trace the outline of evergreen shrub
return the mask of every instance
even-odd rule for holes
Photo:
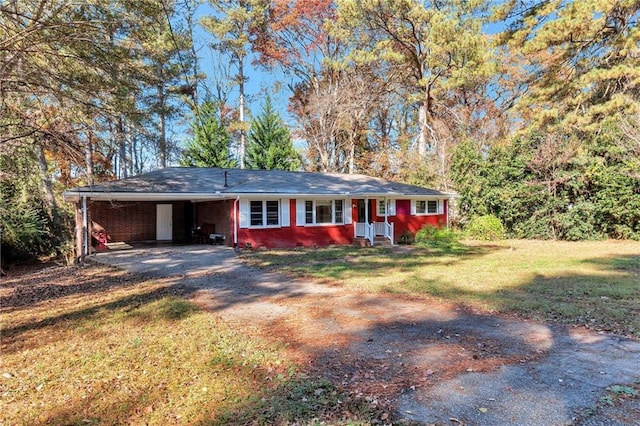
[[[502,239],[504,235],[504,228],[502,222],[495,215],[485,215],[473,217],[466,227],[466,232],[470,238],[480,240],[493,241]]]
[[[429,245],[434,244],[451,244],[456,242],[459,240],[459,236],[454,230],[446,228],[441,228],[429,225],[425,225],[416,233],[415,240],[416,244],[424,244]]]

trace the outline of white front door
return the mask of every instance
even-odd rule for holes
[[[157,216],[156,239],[160,241],[172,241],[172,204],[157,204]]]

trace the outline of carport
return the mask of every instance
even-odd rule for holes
[[[80,258],[90,253],[91,236],[90,232],[92,223],[97,223],[105,228],[111,242],[161,242],[181,244],[189,244],[194,242],[194,230],[201,226],[210,234],[215,233],[221,235],[226,243],[231,245],[233,241],[232,228],[232,209],[234,200],[210,194],[145,194],[99,193],[74,193],[67,191],[64,196],[66,201],[75,202],[76,210],[76,252]]]

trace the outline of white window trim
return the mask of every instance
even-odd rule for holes
[[[314,227],[331,226],[340,226],[349,224],[351,220],[349,220],[351,212],[351,205],[347,202],[348,200],[338,198],[336,199],[300,199],[297,201],[301,203],[302,210],[301,215],[302,223],[296,224],[299,226]],[[331,210],[332,220],[331,222],[321,223],[316,223],[316,201],[331,201]],[[342,201],[342,211],[343,221],[336,223],[335,218],[336,214],[335,201]],[[306,223],[306,202],[312,202],[312,223]]]
[[[282,219],[282,210],[281,206],[282,202],[281,200],[262,200],[249,199],[247,202],[248,209],[247,213],[248,217],[248,226],[245,228],[254,229],[268,229],[281,228],[283,220]],[[251,202],[262,202],[262,217],[264,225],[251,225]],[[266,203],[269,202],[274,202],[274,201],[278,203],[278,225],[266,225],[267,221],[267,214]]]
[[[377,206],[376,213],[377,217],[385,217],[385,212],[380,210],[381,206],[385,208],[387,212],[386,216],[396,216],[396,199],[387,199],[385,204],[385,199],[377,199]]]
[[[444,200],[440,199],[412,199],[411,202],[411,214],[414,216],[435,216],[443,214],[444,210]],[[422,213],[417,212],[417,201],[425,201],[425,206],[426,212]],[[428,212],[428,201],[434,201],[437,203],[436,212],[434,213]]]

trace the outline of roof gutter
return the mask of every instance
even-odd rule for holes
[[[96,201],[183,201],[205,201],[227,199],[234,199],[238,197],[249,198],[296,198],[319,199],[333,199],[337,197],[354,198],[399,198],[404,197],[412,199],[414,198],[425,199],[450,199],[457,198],[458,194],[450,193],[432,194],[428,195],[400,193],[398,192],[352,193],[348,192],[325,194],[315,193],[264,193],[260,192],[248,193],[226,192],[202,193],[179,193],[175,192],[153,193],[127,192],[106,192],[78,191],[68,190],[63,193],[63,198],[65,202],[77,202],[84,198],[90,199]]]
[[[214,200],[231,198],[230,194],[217,192],[215,193],[150,193],[128,192],[106,192],[76,191],[71,190],[63,192],[63,198],[65,202],[76,202],[85,197],[92,200],[99,201],[159,201],[182,200],[186,201],[195,200]]]

